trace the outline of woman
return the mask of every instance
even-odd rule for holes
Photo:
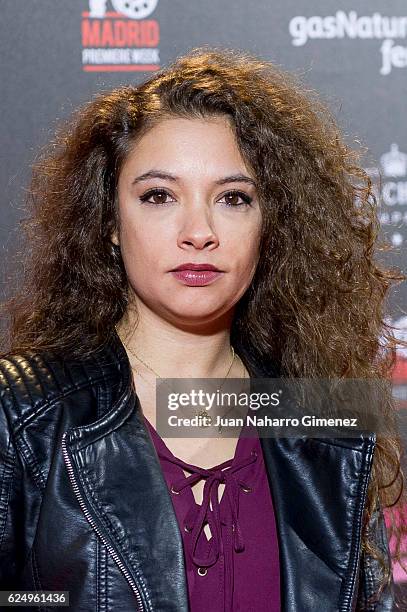
[[[72,610],[268,610],[299,611],[392,610],[394,599],[383,507],[401,507],[403,478],[400,468],[401,443],[395,430],[390,437],[371,434],[348,439],[229,437],[163,438],[157,432],[155,383],[160,378],[258,378],[279,376],[319,378],[386,378],[394,360],[394,336],[382,317],[383,300],[392,282],[404,278],[380,267],[373,259],[377,235],[375,200],[368,177],[357,164],[358,153],[347,147],[327,109],[294,79],[270,63],[236,51],[197,48],[139,85],[123,87],[99,96],[79,110],[35,167],[31,193],[33,208],[27,229],[32,244],[25,267],[25,286],[7,305],[10,316],[8,347],[0,363],[2,416],[1,589],[68,591]],[[394,409],[390,392],[383,399],[383,416],[392,424]],[[253,490],[241,483],[250,478],[257,483]],[[385,338],[389,351],[380,350],[380,336]]]

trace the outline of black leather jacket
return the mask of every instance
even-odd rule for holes
[[[70,610],[106,612],[118,611],[185,612],[189,610],[182,541],[172,503],[154,447],[140,415],[139,400],[135,394],[130,365],[124,348],[116,332],[99,352],[86,359],[77,360],[37,352],[0,359],[0,488],[0,589],[70,591]],[[378,567],[371,558],[361,555],[361,525],[375,444],[375,435],[350,439],[261,438],[275,508],[280,551],[282,612],[345,612],[364,609],[382,611],[393,610],[393,585],[382,594],[379,603],[366,609],[363,604],[377,586]],[[371,521],[372,533],[384,552],[389,552],[382,512],[378,511]],[[27,608],[31,610],[47,610],[47,606]]]

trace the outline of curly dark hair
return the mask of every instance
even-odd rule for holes
[[[259,261],[252,283],[237,305],[231,331],[232,344],[248,347],[259,363],[276,362],[285,377],[370,378],[389,380],[395,359],[396,339],[384,312],[385,297],[392,285],[406,279],[398,270],[387,268],[375,261],[376,252],[391,248],[378,240],[379,227],[376,198],[371,180],[359,163],[366,149],[355,144],[347,145],[327,105],[297,77],[271,63],[241,51],[200,47],[179,58],[140,84],[125,86],[97,95],[57,130],[55,139],[36,161],[28,201],[29,214],[23,225],[29,242],[23,251],[23,284],[2,306],[9,321],[4,337],[4,355],[29,350],[70,348],[78,357],[88,355],[102,345],[125,313],[129,301],[128,282],[119,248],[111,243],[111,233],[118,228],[117,183],[122,164],[140,137],[165,117],[204,118],[221,115],[229,117],[241,155],[254,174],[263,216]],[[402,444],[395,425],[389,436],[378,435],[366,507],[362,545],[364,553],[381,562],[384,588],[392,569],[370,541],[367,526],[379,500],[382,508],[391,508],[390,537],[396,535],[397,545],[393,560],[400,560],[400,541],[407,532],[406,522],[398,517],[407,501],[401,464]],[[389,390],[383,397],[383,419],[394,424],[395,403]]]

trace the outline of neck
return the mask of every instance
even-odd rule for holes
[[[200,378],[223,377],[231,364],[233,355],[230,344],[230,330],[231,316],[224,317],[213,323],[198,326],[184,325],[176,325],[160,317],[143,305],[137,304],[138,317],[134,311],[129,310],[116,327],[119,335],[126,349],[131,365],[142,371],[150,376],[154,376],[153,372],[137,359],[136,355],[151,368],[162,378]]]

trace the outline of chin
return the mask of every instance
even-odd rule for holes
[[[194,326],[200,323],[202,324],[206,324],[217,320],[224,314],[225,310],[202,308],[202,305],[194,307],[188,306],[183,308],[175,309],[173,303],[168,308],[168,312],[171,318],[171,322],[185,326]]]

